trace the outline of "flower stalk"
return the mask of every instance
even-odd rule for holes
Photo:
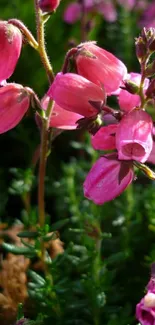
[[[36,16],[37,35],[38,47],[38,51],[40,55],[41,59],[42,62],[48,77],[50,85],[53,82],[54,78],[54,74],[53,69],[50,62],[46,51],[45,42],[44,31],[45,21],[43,17],[42,13],[39,7],[39,3],[38,0],[34,0]]]

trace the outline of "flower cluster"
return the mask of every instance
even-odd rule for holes
[[[76,49],[70,51],[67,55],[65,64],[62,72],[58,73],[48,91],[47,96],[54,100],[57,109],[61,107],[60,117],[59,122],[66,110],[66,114],[64,124],[66,129],[76,128],[77,126],[86,126],[88,130],[92,133],[92,145],[95,150],[100,150],[107,151],[96,162],[88,174],[84,183],[84,195],[97,204],[102,204],[115,198],[135,179],[135,166],[143,170],[150,178],[154,178],[154,174],[144,163],[148,161],[154,163],[154,146],[153,136],[154,130],[152,116],[146,111],[147,105],[154,97],[154,81],[147,78],[153,75],[153,63],[149,63],[149,58],[153,52],[149,48],[153,48],[154,36],[154,30],[144,30],[136,42],[137,56],[141,65],[141,74],[137,73],[127,73],[127,69],[123,63],[113,55],[105,50],[100,48],[93,42],[88,42],[80,44]],[[118,110],[113,109],[107,105],[107,101],[112,95],[117,97],[119,106]],[[70,54],[74,63],[76,73],[68,72]]]
[[[134,9],[138,10],[141,9],[145,8],[146,4],[146,0],[137,1],[135,0],[116,0],[115,2],[111,0],[81,0],[83,1],[78,1],[70,3],[67,7],[64,13],[64,19],[67,23],[72,24],[79,20],[83,11],[86,13],[97,13],[103,16],[106,21],[111,23],[116,21],[117,19],[117,6],[121,6],[125,8],[126,10],[130,11]]]
[[[155,61],[150,62],[150,58],[155,49],[155,29],[144,29],[141,35],[136,41],[136,54],[141,66],[141,74],[133,72],[128,73],[126,66],[116,57],[111,53],[97,46],[95,42],[86,42],[70,50],[67,54],[62,71],[57,74],[48,91],[41,101],[38,101],[41,112],[40,118],[48,113],[49,105],[52,105],[52,111],[48,123],[48,128],[52,127],[60,129],[75,129],[79,127],[85,127],[92,135],[92,145],[95,150],[101,150],[106,151],[93,166],[86,178],[84,185],[84,196],[98,204],[102,204],[115,198],[135,179],[135,166],[143,170],[147,176],[154,179],[154,174],[144,163],[148,161],[154,163],[155,158],[154,130],[152,116],[147,112],[148,104],[155,98],[155,81],[153,77],[155,69]],[[20,54],[22,43],[22,35],[20,30],[9,22],[0,21],[0,36],[2,41],[0,45],[1,52],[0,67],[0,80],[1,84],[0,91],[0,133],[4,133],[17,125],[28,110],[33,94],[33,101],[36,97],[32,89],[13,83],[7,83],[6,81],[12,74],[14,70]],[[110,96],[116,96],[118,100],[119,108],[118,111],[107,105]],[[40,111],[36,116],[36,121],[39,122],[39,118]],[[72,60],[72,70],[70,70],[70,63]],[[6,52],[9,54],[6,62]]]

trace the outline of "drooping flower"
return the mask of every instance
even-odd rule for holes
[[[19,29],[6,21],[0,21],[0,82],[9,78],[13,73],[20,55],[22,43],[22,35]]]
[[[104,88],[107,94],[111,94],[111,93],[116,91],[120,86],[122,82],[127,76],[127,70],[125,65],[116,57],[111,53],[99,47],[93,42],[87,42],[79,45],[79,50],[75,58],[77,67],[77,70],[80,75],[86,78],[94,83],[99,86],[103,85]]]
[[[39,1],[39,5],[40,9],[44,12],[48,12],[46,13],[51,12],[55,10],[56,10],[60,3],[60,0],[41,0]]]
[[[142,325],[155,325],[155,307],[151,308],[146,306],[144,302],[144,298],[139,302],[141,303],[137,304],[136,309],[136,316],[137,318],[141,324]]]
[[[92,145],[94,149],[99,150],[111,150],[116,148],[116,143],[115,136],[117,128],[117,124],[112,124],[110,125],[101,127],[98,131],[93,137],[92,135]]]
[[[137,305],[136,308],[136,317],[141,324],[142,325],[155,325],[155,287],[154,268],[154,262],[152,265],[152,273],[151,278],[146,288],[147,289],[147,293],[146,294]]]
[[[144,163],[148,158],[152,150],[153,142],[152,135],[153,123],[151,118],[149,114],[143,110],[139,109],[135,109],[123,117],[118,126],[116,133],[116,145],[118,152],[118,158],[122,160],[135,160]]]
[[[76,113],[65,110],[55,103],[54,104],[50,122],[49,126],[52,127],[67,130],[71,130],[76,129],[78,125],[77,124],[76,122],[80,119],[84,117]],[[48,105],[49,100],[49,96],[44,96],[44,98],[42,100],[42,105],[43,109],[46,109]]]
[[[21,120],[27,111],[29,107],[30,103],[30,97],[26,89],[21,85],[13,83],[11,83],[0,88],[0,134],[5,132],[15,127]]]
[[[118,161],[115,154],[109,154],[99,158],[93,166],[88,174],[84,183],[84,193],[85,197],[92,201],[96,204],[101,205],[107,202],[112,200],[121,194],[132,181],[133,181],[134,175],[131,162],[124,162]]]
[[[141,101],[140,96],[137,94],[133,94],[127,91],[128,90],[121,89],[119,93],[118,99],[121,110],[126,111],[124,112],[128,112],[131,110],[135,107],[140,105]],[[140,86],[141,76],[140,74],[131,72],[130,75],[129,73],[126,80],[128,81],[128,80],[135,83],[138,87]],[[146,78],[144,84],[143,89],[146,90],[149,84],[149,79]]]
[[[75,113],[82,115],[86,117],[91,117],[96,115],[99,113],[97,109],[90,104],[91,101],[103,103],[104,99],[104,94],[102,88],[101,88],[92,82],[83,77],[76,74],[70,73],[63,74],[59,72],[56,77],[47,94],[51,98],[53,98],[56,103],[62,108]]]

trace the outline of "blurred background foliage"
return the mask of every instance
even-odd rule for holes
[[[64,244],[65,253],[57,257],[52,269],[54,280],[57,285],[56,291],[59,297],[59,303],[64,316],[63,321],[46,311],[50,316],[43,322],[48,323],[52,321],[56,324],[88,325],[95,324],[122,325],[135,324],[135,306],[144,293],[144,288],[149,278],[149,268],[155,257],[155,184],[141,175],[125,193],[115,200],[100,207],[95,205],[84,198],[82,186],[86,174],[99,155],[90,146],[89,136],[77,131],[64,132],[54,141],[51,154],[48,160],[46,183],[46,209],[51,223],[67,218],[68,222],[60,231],[60,237]],[[39,144],[40,135],[34,120],[33,109],[19,126],[0,137],[1,156],[0,163],[0,216],[1,222],[10,225],[16,220],[26,216],[25,194],[31,189],[31,218],[37,204],[37,178],[32,176],[31,169],[34,153]],[[89,39],[98,41],[98,45],[110,51],[124,61],[130,71],[139,72],[139,66],[135,55],[134,40],[139,34],[140,30],[138,26],[138,13],[130,12],[120,6],[117,23],[106,23],[100,15],[95,17],[95,25],[89,34]],[[47,47],[49,56],[53,64],[55,73],[60,71],[66,51],[70,48],[71,42],[80,43],[80,21],[73,25],[66,24],[63,20],[63,13],[68,1],[62,0],[61,4],[56,13],[52,15],[46,26]],[[48,88],[48,81],[36,52],[25,44],[21,56],[14,74],[11,78],[12,81],[31,87],[42,97]],[[32,0],[0,0],[0,13],[1,19],[17,18],[23,21],[35,35],[35,18]],[[95,245],[101,245],[101,254],[102,268],[98,264],[97,256],[94,251]],[[102,233],[102,241],[100,244],[93,231],[99,228]],[[34,299],[40,301],[31,286],[31,295],[33,293]],[[37,174],[37,166],[34,172],[35,177]],[[98,267],[101,271],[98,278]]]

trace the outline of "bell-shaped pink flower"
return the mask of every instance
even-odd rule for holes
[[[118,158],[122,160],[135,160],[144,163],[148,158],[151,152],[153,144],[152,134],[153,124],[152,120],[149,114],[143,110],[139,109],[135,109],[122,118],[118,126],[116,133],[116,145],[118,152]]]
[[[76,60],[77,70],[79,74],[98,85],[99,86],[103,85],[105,90],[108,95],[115,91],[121,86],[122,80],[126,78],[127,72],[126,66],[122,63],[119,59],[109,52],[95,45],[95,42],[87,42],[80,45],[79,47],[79,51],[75,58]]]
[[[99,150],[111,150],[116,148],[116,145],[115,136],[117,128],[117,124],[112,124],[110,125],[101,127],[98,131],[93,137],[92,135],[92,145],[94,149]]]
[[[73,24],[78,20],[80,19],[81,11],[81,7],[80,3],[78,3],[72,2],[74,3],[70,3],[65,10],[64,15],[64,21],[68,23],[69,24]]]
[[[91,82],[83,77],[76,74],[70,73],[63,74],[59,72],[56,77],[47,94],[49,97],[53,98],[56,103],[62,108],[75,113],[88,117],[94,116],[99,113],[97,109],[90,104],[91,101],[98,102],[104,102],[104,94],[102,89],[95,84]]]
[[[88,174],[84,183],[84,196],[91,200],[96,204],[100,205],[112,200],[121,194],[132,181],[133,181],[134,175],[131,163],[118,161],[116,157],[112,153],[99,158],[93,166]]]
[[[19,29],[6,21],[0,21],[0,82],[9,78],[13,73],[20,55],[22,43],[22,35]]]
[[[15,127],[21,120],[27,111],[29,107],[30,103],[30,97],[26,89],[21,85],[13,83],[10,83],[0,89],[0,134],[1,134]]]
[[[141,325],[155,325],[155,307],[153,307],[151,308],[146,306],[144,302],[144,298],[139,302],[141,303],[137,304],[136,309],[136,317],[139,321]]]
[[[146,294],[137,305],[136,308],[136,317],[141,324],[142,325],[155,325],[155,280],[154,275],[153,273],[152,276],[146,288],[147,289],[147,293]],[[152,270],[154,274],[154,264],[154,262],[152,265]]]
[[[39,1],[39,5],[40,9],[44,12],[48,12],[46,13],[51,12],[55,10],[56,10],[60,3],[60,0],[41,0]]]
[[[101,1],[103,0],[99,1],[97,5],[96,4],[97,10],[97,12],[103,15],[104,19],[109,22],[112,23],[110,22],[115,22],[117,19],[117,11],[113,2],[114,1],[107,0],[109,1]]]
[[[52,127],[67,130],[73,130],[77,128],[78,124],[76,122],[80,119],[84,117],[76,113],[65,110],[59,106],[55,103],[53,109],[49,126]],[[46,109],[48,105],[49,100],[49,96],[45,96],[42,100],[42,105],[43,109]]]
[[[141,101],[140,96],[136,94],[133,94],[127,91],[128,90],[121,89],[119,93],[118,99],[120,108],[125,112],[129,112],[130,111],[135,107],[140,105]],[[139,73],[135,73],[131,72],[132,73],[128,74],[126,81],[130,80],[136,84],[138,86],[140,86],[141,76]],[[149,83],[149,79],[146,78],[144,84],[144,92],[148,87]]]

